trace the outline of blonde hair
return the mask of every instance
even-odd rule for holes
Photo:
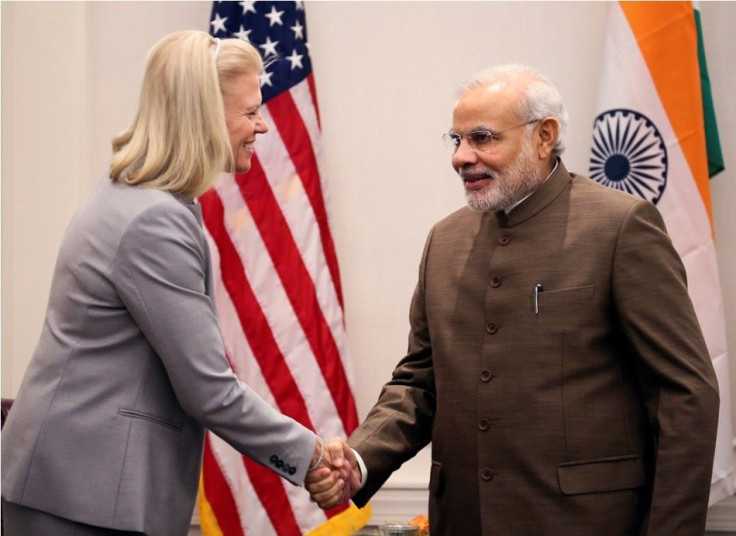
[[[131,184],[170,191],[190,197],[196,197],[208,190],[219,173],[232,167],[233,158],[226,126],[221,88],[223,83],[239,75],[254,72],[259,74],[263,69],[263,63],[257,50],[253,46],[238,39],[217,40],[203,31],[183,31],[166,35],[149,51],[137,114],[131,126],[112,140],[113,154],[110,169],[110,178]]]

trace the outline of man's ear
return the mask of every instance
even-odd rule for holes
[[[556,145],[559,133],[559,122],[554,118],[548,117],[540,121],[538,128],[539,135],[538,142],[538,155],[541,161],[549,159],[555,146]]]

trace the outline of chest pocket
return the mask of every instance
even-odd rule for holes
[[[553,326],[557,323],[562,322],[569,326],[575,318],[582,319],[588,316],[594,304],[595,286],[591,285],[560,289],[551,289],[542,291],[535,295],[531,295],[530,309],[543,324],[549,324]]]
[[[540,292],[537,297],[539,309],[539,314],[554,312],[556,308],[563,308],[571,306],[577,306],[591,301],[594,297],[595,285],[587,285],[585,286],[563,289],[549,290]]]

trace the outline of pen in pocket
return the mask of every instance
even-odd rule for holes
[[[540,284],[536,284],[533,290],[534,302],[534,313],[535,315],[539,313],[539,294],[543,292],[543,286]]]

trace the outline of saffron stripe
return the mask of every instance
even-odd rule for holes
[[[656,204],[661,213],[674,246],[681,257],[687,273],[688,288],[720,386],[728,385],[727,348],[722,296],[718,279],[718,266],[709,216],[710,206],[707,179],[705,132],[702,122],[701,74],[697,60],[696,25],[691,4],[687,2],[618,2],[609,4],[609,20],[606,32],[604,68],[600,83],[599,112],[622,109],[642,114],[655,126],[666,147],[666,171],[663,175],[666,186]],[[733,493],[733,458],[730,401],[721,399],[709,502],[710,506]],[[700,153],[693,159],[692,150]]]
[[[708,216],[712,221],[712,214],[701,94],[699,64],[697,54],[697,34],[692,4],[688,2],[619,2],[630,25],[676,135],[698,189]]]

